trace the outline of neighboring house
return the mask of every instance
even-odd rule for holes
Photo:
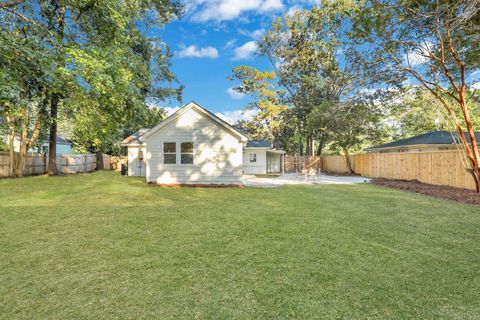
[[[57,140],[56,153],[59,154],[72,154],[73,152],[72,146],[72,142],[66,139],[61,136],[57,136]],[[43,140],[39,148],[33,147],[28,150],[28,152],[33,152],[48,153],[49,144],[49,140]],[[14,138],[14,151],[19,153],[20,149],[20,138],[16,136]],[[4,140],[8,147],[9,141],[8,136],[4,138]]]
[[[162,184],[242,184],[242,174],[256,174],[277,173],[281,172],[281,159],[284,151],[273,149],[267,141],[250,140],[245,133],[237,129],[194,102],[190,102],[152,129],[142,129],[125,139],[121,144],[128,147],[128,176],[145,176],[147,182]]]
[[[57,135],[56,143],[57,141],[56,150],[56,154],[72,154],[73,152],[72,146],[72,142],[65,138],[61,136]],[[49,147],[49,143],[48,139],[43,141],[39,148],[39,152],[48,154]]]
[[[459,141],[458,134],[454,133],[453,134],[447,131],[435,131],[427,133],[408,138],[395,141],[385,144],[368,148],[365,150],[372,153],[382,153],[405,152],[425,152],[447,150],[456,150],[458,146],[456,145]],[[480,143],[480,133],[476,131],[475,136]],[[470,142],[469,135],[465,133],[468,141]]]
[[[13,143],[13,147],[15,152],[19,152],[20,150],[20,138],[16,136],[15,135]],[[9,147],[10,141],[8,136],[6,136],[2,138],[4,142],[7,146],[8,149]]]

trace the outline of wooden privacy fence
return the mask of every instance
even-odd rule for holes
[[[284,171],[288,173],[289,172],[301,172],[301,170],[305,168],[310,169],[321,169],[322,157],[316,156],[290,156],[286,155],[284,158]]]
[[[352,155],[351,162],[354,172],[366,177],[395,179],[406,180],[417,180],[425,183],[437,185],[444,185],[461,188],[475,189],[475,185],[471,176],[463,167],[461,156],[457,150],[450,150],[448,151],[441,151],[410,153],[380,153]],[[285,159],[285,172],[295,172],[295,166],[305,166],[310,169],[312,162],[318,167],[318,162],[322,170],[334,173],[347,173],[348,169],[344,156],[333,156],[311,157],[293,157],[287,156]],[[291,165],[296,162],[296,165]]]
[[[57,169],[59,173],[67,174],[89,172],[96,170],[97,166],[97,154],[83,154],[81,155],[57,155]],[[46,174],[48,167],[48,157],[46,154],[34,153],[28,153],[25,162],[25,168],[24,175],[26,176],[42,174]],[[0,177],[8,177],[10,157],[8,152],[6,153],[0,153]],[[110,169],[110,156],[103,155],[104,169]]]

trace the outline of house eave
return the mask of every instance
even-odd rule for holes
[[[247,142],[249,138],[237,130],[232,126],[214,114],[204,108],[198,104],[192,101],[185,105],[174,113],[168,117],[159,124],[142,135],[139,139],[141,142],[145,142],[150,136],[176,119],[186,112],[187,110],[194,109],[202,113],[214,121],[226,130],[239,138],[241,142]]]

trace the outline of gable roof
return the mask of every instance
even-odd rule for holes
[[[371,150],[388,148],[403,147],[411,146],[416,145],[452,145],[456,143],[455,139],[458,139],[457,137],[454,139],[452,135],[458,136],[456,133],[451,133],[447,131],[434,131],[404,139],[402,139],[381,145],[368,148],[365,150]],[[476,138],[480,141],[480,131],[475,133]],[[467,133],[465,133],[468,142],[470,142],[470,139]]]
[[[129,145],[137,144],[141,144],[143,143],[139,140],[141,136],[149,130],[151,129],[149,128],[142,128],[128,137],[124,139],[121,143],[122,146]]]
[[[139,139],[140,142],[145,141],[150,136],[176,119],[190,109],[194,109],[198,111],[215,122],[228,131],[229,131],[238,137],[242,141],[247,141],[248,137],[244,134],[217,116],[193,101],[191,101],[180,109],[168,117],[159,124],[142,135]]]
[[[249,140],[247,143],[246,147],[249,148],[271,148],[271,145],[269,141],[265,140]]]

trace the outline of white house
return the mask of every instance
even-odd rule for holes
[[[232,126],[194,102],[190,102],[156,126],[151,129],[142,129],[122,141],[122,145],[128,147],[128,176],[146,176],[146,182],[160,184],[241,184],[243,174],[255,174],[278,173],[282,170],[282,156],[285,152],[271,147],[269,141],[250,140],[244,132]]]

